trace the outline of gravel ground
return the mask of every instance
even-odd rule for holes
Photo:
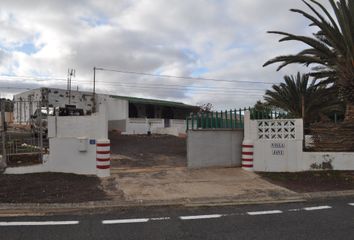
[[[102,188],[99,178],[92,176],[90,176],[62,173],[36,173],[34,174],[26,174],[14,175],[0,174],[0,202],[3,203],[73,203],[91,201],[104,200],[108,198]]]
[[[186,157],[186,139],[167,135],[153,135],[149,136],[145,135],[122,135],[115,133],[111,133],[109,137],[111,141],[112,163],[112,167],[145,167],[162,166],[177,167],[186,166],[187,162]]]
[[[349,190],[354,189],[354,171],[307,171],[309,172],[287,173],[257,173],[265,179],[275,184],[282,186],[299,193],[308,192],[326,191],[345,190]]]

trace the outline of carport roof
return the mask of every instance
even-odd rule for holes
[[[162,100],[152,99],[140,98],[134,97],[122,96],[110,95],[110,97],[115,98],[124,99],[129,101],[127,102],[133,103],[150,104],[163,106],[176,107],[183,108],[194,109],[199,108],[196,106],[185,104],[181,102],[177,102]]]

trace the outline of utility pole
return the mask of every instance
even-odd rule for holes
[[[2,145],[2,156],[0,159],[0,172],[4,171],[6,169],[7,165],[6,160],[7,160],[6,149],[6,132],[5,111],[6,101],[5,99],[1,99],[1,123],[2,123],[1,127]]]
[[[95,113],[96,111],[96,103],[95,90],[95,86],[96,82],[95,82],[96,80],[95,79],[96,71],[96,67],[93,68],[94,73],[93,74],[93,100],[92,113]]]
[[[96,71],[99,70],[105,70],[102,68],[94,67],[93,70],[93,100],[92,113],[95,113],[97,110],[97,100],[95,91],[96,85]]]
[[[75,77],[75,69],[68,69],[68,76],[67,89],[69,92],[69,105],[71,102],[71,78],[74,77]]]

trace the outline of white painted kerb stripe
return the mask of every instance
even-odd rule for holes
[[[132,223],[137,223],[148,222],[149,220],[149,218],[139,218],[135,219],[122,219],[108,220],[104,220],[103,219],[102,224],[115,224]]]
[[[186,216],[180,216],[179,218],[182,220],[187,220],[200,219],[204,219],[219,218],[225,215],[219,214],[212,214],[210,215],[202,215]]]
[[[313,207],[308,207],[302,208],[307,211],[318,210],[329,209],[333,207],[330,206],[317,206]]]
[[[35,226],[52,225],[74,225],[79,223],[79,221],[34,221],[30,222],[0,222],[0,226]]]
[[[259,215],[274,214],[279,214],[283,212],[280,210],[270,210],[268,211],[259,211],[251,212],[247,212],[248,215]]]

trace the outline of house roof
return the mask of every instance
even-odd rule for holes
[[[120,99],[124,99],[131,103],[151,104],[156,105],[174,107],[189,109],[197,109],[198,107],[196,106],[185,104],[181,102],[168,101],[164,100],[152,99],[133,97],[126,96],[112,95],[108,95],[109,97],[114,98]],[[47,89],[66,91],[68,91],[66,89],[52,88],[45,87],[41,87],[41,88],[31,90],[23,92],[17,95],[36,90]],[[78,91],[84,94],[92,94],[92,92],[82,91]],[[101,95],[106,95],[107,97],[107,94],[96,93],[96,94]],[[75,92],[77,91],[73,90],[71,91]]]
[[[150,104],[164,106],[176,107],[192,109],[198,108],[197,106],[189,105],[185,104],[181,102],[168,101],[164,100],[150,99],[133,97],[123,96],[110,95],[110,97],[115,98],[124,99],[129,101],[127,102],[134,103]]]

